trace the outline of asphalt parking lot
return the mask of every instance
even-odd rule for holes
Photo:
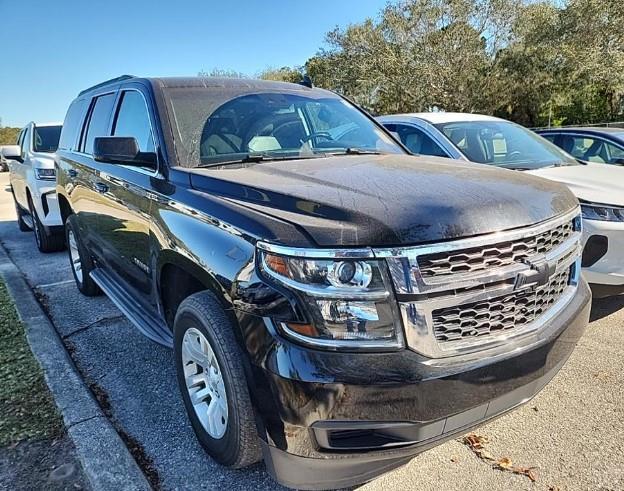
[[[478,434],[488,437],[487,450],[496,458],[507,457],[516,465],[535,469],[536,480],[493,468],[492,464],[479,458],[459,440],[453,440],[419,456],[408,465],[361,487],[365,490],[398,489],[452,490],[493,489],[568,490],[587,489],[624,490],[624,297],[594,301],[591,324],[575,352],[560,373],[536,398],[520,409],[476,430]],[[7,189],[8,174],[0,174],[0,241],[44,306],[81,372],[120,433],[128,443],[155,486],[164,489],[277,489],[261,464],[242,471],[230,471],[222,468],[205,455],[194,437],[179,397],[171,352],[140,335],[106,297],[87,298],[80,295],[74,284],[65,252],[44,255],[37,252],[32,234],[18,232],[11,196]]]

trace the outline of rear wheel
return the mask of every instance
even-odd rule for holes
[[[81,242],[76,217],[75,215],[70,215],[67,220],[65,226],[67,248],[72,272],[77,286],[80,292],[87,296],[96,296],[102,293],[100,289],[90,276],[90,272],[94,269],[93,261],[88,251]]]
[[[204,291],[192,295],[183,301],[177,311],[174,323],[174,348],[178,382],[190,421],[200,443],[216,461],[231,468],[240,468],[253,464],[262,458],[254,417],[243,366],[243,355],[234,335],[234,327],[214,295],[210,292]]]
[[[29,197],[29,206],[33,224],[33,229],[36,243],[39,251],[44,253],[60,251],[64,248],[65,244],[64,236],[59,233],[52,233],[48,232],[40,220],[38,216],[31,197]]]

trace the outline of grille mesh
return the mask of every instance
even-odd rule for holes
[[[574,232],[573,221],[562,224],[552,229],[536,235],[512,241],[507,241],[484,246],[419,256],[418,263],[421,275],[426,278],[465,273],[473,273],[495,267],[500,267],[516,263],[533,256],[546,253],[550,251],[567,240]]]
[[[562,295],[570,281],[570,268],[553,276],[547,285],[534,289],[524,290],[486,300],[432,311],[435,337],[441,343],[467,339],[519,328],[536,320],[550,308]]]

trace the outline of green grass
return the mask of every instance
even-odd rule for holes
[[[4,283],[0,279],[0,447],[29,439],[54,438],[62,432],[62,421],[44,379],[42,370],[31,352],[25,336],[24,330]]]

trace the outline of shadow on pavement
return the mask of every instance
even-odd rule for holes
[[[590,322],[594,322],[610,315],[616,312],[624,307],[624,295],[616,296],[598,299],[594,299],[590,316]]]

